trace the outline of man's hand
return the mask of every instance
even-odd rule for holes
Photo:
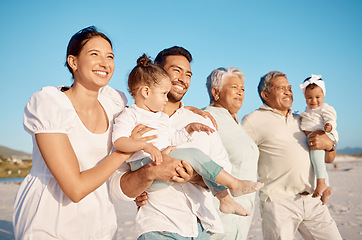
[[[332,149],[334,144],[334,142],[326,135],[324,131],[320,130],[316,131],[315,131],[309,136],[308,140],[310,148],[310,149],[315,150],[326,150],[328,151]]]
[[[325,158],[325,162],[328,163],[332,163],[334,160],[336,156],[337,152],[336,150],[332,151],[329,150],[333,149],[334,143],[326,134],[324,131],[320,130],[316,131],[315,131],[309,136],[308,140],[310,148],[310,149],[315,150],[326,150]]]

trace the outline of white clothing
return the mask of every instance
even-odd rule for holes
[[[128,108],[125,108],[121,114],[115,119],[115,123],[114,130],[112,134],[112,142],[114,143],[118,138],[123,137],[130,137],[132,131],[138,124],[142,124],[155,129],[150,131],[142,136],[146,136],[157,135],[157,138],[149,141],[151,143],[161,151],[170,146],[175,146],[190,140],[190,136],[184,128],[185,126],[179,131],[174,128],[168,115],[162,112],[152,112],[139,108],[134,104]],[[126,162],[130,162],[151,156],[142,150],[133,154]]]
[[[231,173],[235,178],[257,182],[257,169],[259,154],[258,148],[252,139],[247,134],[244,130],[239,121],[235,121],[227,109],[220,107],[208,106],[205,110],[211,113],[218,125],[218,131],[223,144],[228,154],[232,167]],[[224,233],[213,234],[211,237],[212,240],[230,239],[241,240],[247,239],[248,234],[252,220],[255,206],[255,198],[256,192],[238,197],[232,197],[235,201],[241,205],[247,210],[252,213],[251,216],[240,216],[233,214],[226,214],[219,211],[219,201],[214,198],[214,204],[219,214],[224,227]],[[238,119],[238,115],[236,114],[236,119]]]
[[[317,198],[312,199],[310,194],[302,197],[300,193],[312,193],[315,177],[309,156],[309,150],[304,132],[300,129],[300,116],[295,114],[290,109],[286,116],[265,104],[257,110],[244,117],[242,121],[242,125],[251,138],[253,139],[259,148],[260,153],[258,166],[259,180],[264,183],[264,187],[260,191],[260,209],[262,217],[262,226],[264,239],[272,240],[283,239],[293,239],[297,228],[308,239],[341,239],[338,230],[334,221],[330,215],[327,207]],[[333,234],[333,238],[329,238],[329,233]]]
[[[247,134],[254,140],[259,149],[259,156],[258,167],[259,181],[264,183],[264,187],[260,189],[260,200],[263,201],[274,201],[293,196],[304,191],[313,192],[314,176],[314,172],[309,159],[309,149],[304,132],[300,128],[300,119],[299,115],[295,114],[290,110],[286,117],[276,110],[271,108],[267,105],[263,105],[257,110],[245,116],[242,121],[242,125]]]
[[[30,173],[20,185],[15,201],[13,212],[13,219],[15,239],[111,239],[116,235],[117,227],[117,220],[113,204],[110,198],[108,184],[105,183],[77,203],[72,202],[63,192],[46,165],[38,148],[35,135],[39,133],[63,133],[67,135],[79,162],[80,171],[84,171],[91,168],[107,157],[112,147],[111,138],[114,117],[118,115],[126,105],[127,100],[124,94],[107,86],[99,90],[98,100],[106,112],[109,122],[107,131],[101,134],[94,134],[85,127],[79,118],[71,102],[65,94],[55,87],[45,87],[33,95],[25,107],[24,118],[24,127],[27,132],[32,135],[33,143],[33,153],[32,157],[33,165]]]
[[[323,103],[320,107],[313,109],[309,108],[309,106],[307,106],[304,112],[300,114],[301,118],[301,129],[304,131],[309,131],[324,130],[324,127],[326,123],[330,123],[332,125],[332,129],[331,133],[332,133],[335,139],[335,142],[338,142],[339,139],[337,130],[336,129],[337,125],[336,118],[337,120],[337,115],[335,109],[331,106],[326,103]]]
[[[329,213],[327,205],[322,205],[322,204],[319,198],[312,198],[311,194],[302,196],[299,194],[295,196],[280,200],[271,202],[269,201],[260,203],[262,211],[261,211],[264,240],[272,240],[276,239],[280,240],[284,240],[294,239],[295,232],[298,230],[305,240],[313,240],[317,239],[324,240],[342,240],[335,222]]]
[[[165,231],[175,233],[185,237],[194,237],[198,236],[197,218],[200,219],[202,225],[206,231],[215,232],[223,232],[222,224],[213,204],[213,197],[209,191],[197,185],[188,182],[183,184],[175,183],[168,187],[160,190],[148,193],[148,200],[146,204],[140,208],[137,214],[136,221],[137,236],[150,231]],[[226,150],[224,149],[217,131],[209,135],[204,132],[194,132],[190,142],[183,143],[180,147],[186,147],[197,148],[201,150],[218,164],[222,166],[225,170],[230,171],[231,167]],[[192,122],[199,122],[212,127],[211,121],[200,116],[182,107],[175,112],[170,118],[173,125],[176,129],[180,129],[188,124]],[[122,200],[134,200],[125,196],[120,187],[120,179],[124,173],[130,170],[129,163],[124,163],[121,167],[111,178],[112,190],[116,190],[118,185],[118,191],[114,191],[111,195]]]

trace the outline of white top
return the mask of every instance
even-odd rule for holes
[[[218,131],[224,146],[228,154],[232,167],[231,174],[239,179],[246,180],[257,181],[257,169],[259,154],[258,148],[252,139],[247,134],[244,130],[239,121],[235,121],[227,109],[220,107],[208,106],[205,110],[211,113],[218,125]],[[215,234],[210,237],[214,240],[219,239],[246,239],[252,218],[253,216],[243,217],[233,214],[226,214],[219,211],[219,201],[214,197],[214,204],[217,209],[224,227],[224,233],[220,234]],[[256,192],[238,197],[231,197],[249,211],[253,214],[255,205],[254,203]],[[236,119],[238,119],[238,115],[236,113]]]
[[[188,133],[184,128],[185,126],[179,131],[174,128],[168,115],[162,112],[151,112],[140,108],[135,104],[134,104],[128,108],[125,108],[123,112],[115,119],[115,125],[114,130],[112,134],[112,142],[114,143],[118,138],[123,137],[127,137],[131,136],[131,132],[138,124],[142,124],[149,127],[154,128],[154,130],[151,130],[142,136],[146,136],[157,135],[158,137],[148,142],[150,142],[161,151],[170,146],[176,146],[191,139],[190,135]],[[131,162],[151,155],[141,150],[133,154],[126,162]]]
[[[148,193],[149,198],[145,206],[141,207],[137,214],[136,223],[137,235],[152,231],[166,231],[176,233],[186,237],[196,237],[198,233],[197,222],[197,218],[199,218],[205,230],[212,232],[223,232],[222,224],[214,207],[212,194],[206,189],[194,184],[188,182],[183,184],[175,183],[164,189]],[[224,149],[220,138],[217,131],[208,136],[206,132],[195,132],[192,137],[192,141],[184,143],[179,147],[191,147],[198,148],[213,159],[215,162],[224,167],[224,169],[230,171],[231,167],[226,150]],[[199,122],[212,127],[211,121],[200,116],[182,107],[175,112],[170,119],[177,130],[192,122]],[[129,163],[124,163],[118,171],[111,177],[112,190],[116,190],[118,185],[118,192],[113,192],[113,196],[125,200],[134,200],[124,195],[119,184],[120,179],[125,172],[130,171]]]
[[[313,109],[312,109],[307,106],[304,112],[300,114],[301,118],[301,126],[302,130],[306,131],[310,131],[323,130],[326,123],[330,123],[332,125],[332,129],[331,133],[332,133],[337,143],[339,139],[338,134],[338,133],[336,129],[337,125],[336,118],[337,120],[337,115],[335,109],[331,106],[326,103],[323,103],[320,107]]]
[[[44,87],[39,92],[35,92],[25,107],[24,118],[24,128],[33,138],[33,153],[32,157],[33,165],[30,173],[20,185],[15,201],[13,216],[15,235],[16,239],[111,239],[115,236],[117,229],[117,220],[113,204],[110,198],[108,184],[105,183],[88,195],[78,203],[74,203],[65,195],[45,164],[37,145],[34,134],[41,133],[62,133],[67,134],[73,149],[78,159],[81,171],[92,168],[109,154],[112,146],[111,137],[114,117],[118,115],[125,106],[127,101],[124,94],[106,86],[100,90],[98,99],[105,111],[109,120],[109,126],[106,132],[102,134],[94,134],[85,127],[81,121],[67,96],[55,87]]]
[[[260,200],[263,201],[274,201],[294,196],[305,191],[312,193],[315,177],[309,156],[309,149],[305,134],[300,128],[300,116],[289,110],[287,117],[266,105],[263,105],[257,110],[245,116],[242,121],[242,125],[245,131],[254,141],[259,149],[259,156],[258,167],[259,181],[264,183],[264,187],[260,189]]]

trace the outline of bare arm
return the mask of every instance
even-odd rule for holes
[[[210,113],[206,111],[202,110],[192,106],[185,106],[185,108],[195,113],[204,117],[205,118],[209,118],[212,122],[216,130],[218,130],[217,123],[216,121]]]
[[[158,164],[162,162],[162,157],[161,153],[157,147],[156,147],[152,144],[142,139],[134,139],[130,137],[119,137],[114,143],[114,147],[121,152],[132,153],[143,150],[151,155],[152,160]]]
[[[310,149],[326,150],[325,153],[325,162],[328,163],[332,163],[334,160],[336,156],[337,152],[336,150],[332,151],[329,151],[333,148],[334,144],[333,140],[330,139],[325,133],[326,132],[319,130],[321,131],[316,131],[312,133],[308,139],[309,143]]]
[[[179,176],[178,170],[179,172],[183,166],[180,160],[169,157],[165,149],[162,153],[163,161],[160,165],[155,165],[151,163],[135,171],[129,171],[123,175],[120,181],[120,185],[123,193],[129,197],[132,198],[136,197],[143,193],[152,183],[156,179],[163,181],[171,181],[175,176]]]
[[[67,135],[62,133],[40,133],[35,135],[38,146],[46,164],[52,174],[67,197],[74,202],[79,202],[79,201],[102,185],[112,174],[130,155],[128,154],[123,154],[117,151],[114,152],[93,168],[84,171],[80,171],[78,160]]]

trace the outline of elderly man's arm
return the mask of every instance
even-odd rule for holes
[[[328,163],[332,163],[334,160],[336,156],[337,152],[336,150],[332,150],[334,145],[334,142],[326,135],[324,131],[315,131],[308,138],[310,149],[316,150],[315,149],[321,150],[325,150],[325,162]]]

